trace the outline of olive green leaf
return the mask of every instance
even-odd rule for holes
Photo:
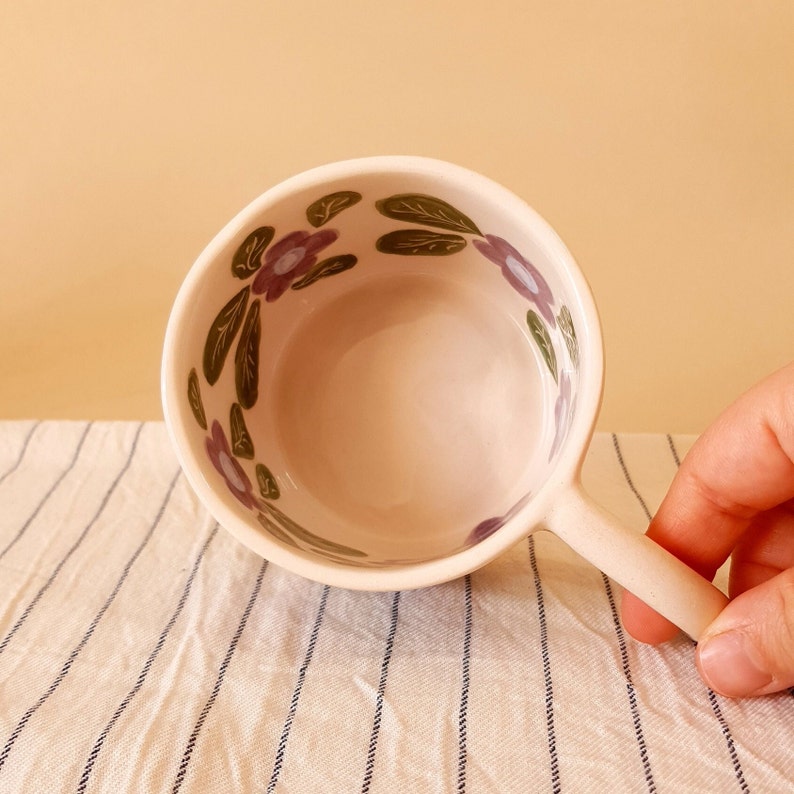
[[[579,360],[579,345],[570,311],[567,306],[563,305],[557,318],[558,323],[561,330],[570,355],[571,361],[575,368],[578,368]]]
[[[302,289],[312,284],[318,280],[335,274],[340,273],[353,267],[358,261],[356,256],[351,254],[346,254],[328,258],[317,263],[300,279],[292,284],[292,289],[297,290]]]
[[[246,426],[241,406],[237,403],[233,403],[230,412],[230,423],[232,442],[232,451],[235,456],[248,459],[253,459],[254,455],[254,445]]]
[[[249,234],[237,250],[233,258],[231,267],[234,276],[241,279],[245,279],[252,275],[260,268],[262,263],[261,259],[262,255],[272,240],[275,232],[274,228],[269,226],[262,226]]]
[[[278,540],[294,548],[300,548],[293,538],[273,521],[270,517],[261,512],[257,514],[257,518],[263,527]]]
[[[419,229],[402,229],[384,235],[377,240],[376,245],[377,250],[387,254],[409,255],[444,256],[457,253],[466,246],[466,240],[458,235],[442,234]]]
[[[548,331],[545,325],[539,316],[534,311],[529,310],[527,314],[527,323],[533,338],[536,343],[549,370],[554,377],[555,383],[558,379],[557,360],[555,351]]]
[[[438,198],[422,194],[398,194],[376,202],[376,206],[379,212],[388,217],[402,221],[440,228],[456,232],[482,235],[473,221],[461,212],[446,202]]]
[[[238,399],[242,407],[248,409],[254,406],[258,397],[259,353],[261,334],[260,311],[260,300],[256,299],[251,305],[246,318],[235,355],[235,380]]]
[[[325,551],[315,547],[312,549],[313,553],[326,559],[343,565],[347,567],[366,568],[376,567],[376,564],[368,560],[365,554],[362,558],[354,559],[350,557]]]
[[[194,416],[202,429],[207,430],[208,426],[201,396],[199,382],[197,372],[194,367],[189,373],[187,394],[189,403]]]
[[[203,357],[203,372],[210,385],[214,385],[220,376],[227,356],[235,336],[241,325],[248,299],[250,289],[247,285],[231,299],[221,310],[214,320],[210,328],[205,345]]]
[[[310,224],[315,227],[320,227],[344,210],[358,203],[362,198],[361,194],[353,191],[339,191],[325,196],[314,202],[307,208],[306,215]]]
[[[265,502],[262,506],[281,527],[303,542],[317,549],[354,557],[367,557],[365,553],[358,550],[315,535],[299,525],[272,504]]]
[[[257,481],[259,486],[260,492],[265,499],[270,499],[274,500],[279,498],[280,492],[278,485],[271,471],[263,463],[258,463],[256,467],[256,473]]]

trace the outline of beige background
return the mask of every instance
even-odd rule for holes
[[[370,154],[413,153],[453,160],[501,181],[535,206],[567,241],[592,283],[604,324],[608,365],[601,429],[696,432],[739,391],[794,355],[794,2],[612,0],[608,2],[511,0],[294,2],[177,0],[51,2],[5,3],[0,38],[0,366],[0,417],[159,418],[158,371],[162,333],[177,287],[196,255],[228,218],[268,186],[300,170],[331,160]]]

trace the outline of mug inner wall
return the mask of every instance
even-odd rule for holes
[[[370,175],[303,191],[251,218],[207,268],[193,304],[185,360],[186,394],[194,415],[196,447],[207,479],[239,516],[277,543],[342,564],[364,566],[400,565],[435,559],[469,548],[494,532],[538,491],[550,474],[573,415],[578,377],[578,343],[566,276],[521,223],[502,216],[473,192],[420,175]],[[195,404],[199,403],[206,428],[200,423]]]

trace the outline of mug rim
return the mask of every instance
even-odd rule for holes
[[[601,325],[591,288],[569,249],[548,222],[522,198],[488,177],[464,167],[438,159],[412,155],[382,155],[336,161],[315,167],[283,180],[260,194],[233,216],[207,244],[188,271],[178,291],[166,327],[161,368],[161,397],[165,422],[176,456],[190,486],[216,520],[244,545],[275,564],[314,581],[350,589],[376,591],[411,589],[433,585],[466,575],[486,564],[527,536],[542,523],[560,491],[577,483],[601,404],[603,387],[604,359]],[[417,173],[458,184],[468,192],[477,193],[512,217],[520,217],[572,281],[579,315],[585,319],[586,328],[580,339],[581,349],[576,411],[566,438],[544,484],[494,533],[473,546],[438,559],[378,568],[355,567],[298,554],[280,546],[235,513],[218,495],[191,451],[192,445],[188,437],[189,409],[180,392],[184,375],[178,364],[185,316],[204,276],[237,235],[266,210],[294,193],[343,178],[378,174],[412,174]]]

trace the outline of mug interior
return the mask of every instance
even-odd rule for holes
[[[582,397],[589,346],[601,344],[581,294],[588,291],[564,246],[538,216],[506,190],[464,169],[418,158],[373,158],[310,171],[267,192],[232,221],[200,257],[181,289],[169,326],[164,373],[165,416],[176,436],[181,461],[201,497],[231,531],[266,555],[273,547],[324,565],[379,569],[417,565],[468,551],[493,535],[547,485],[577,421],[592,424],[601,380]]]

